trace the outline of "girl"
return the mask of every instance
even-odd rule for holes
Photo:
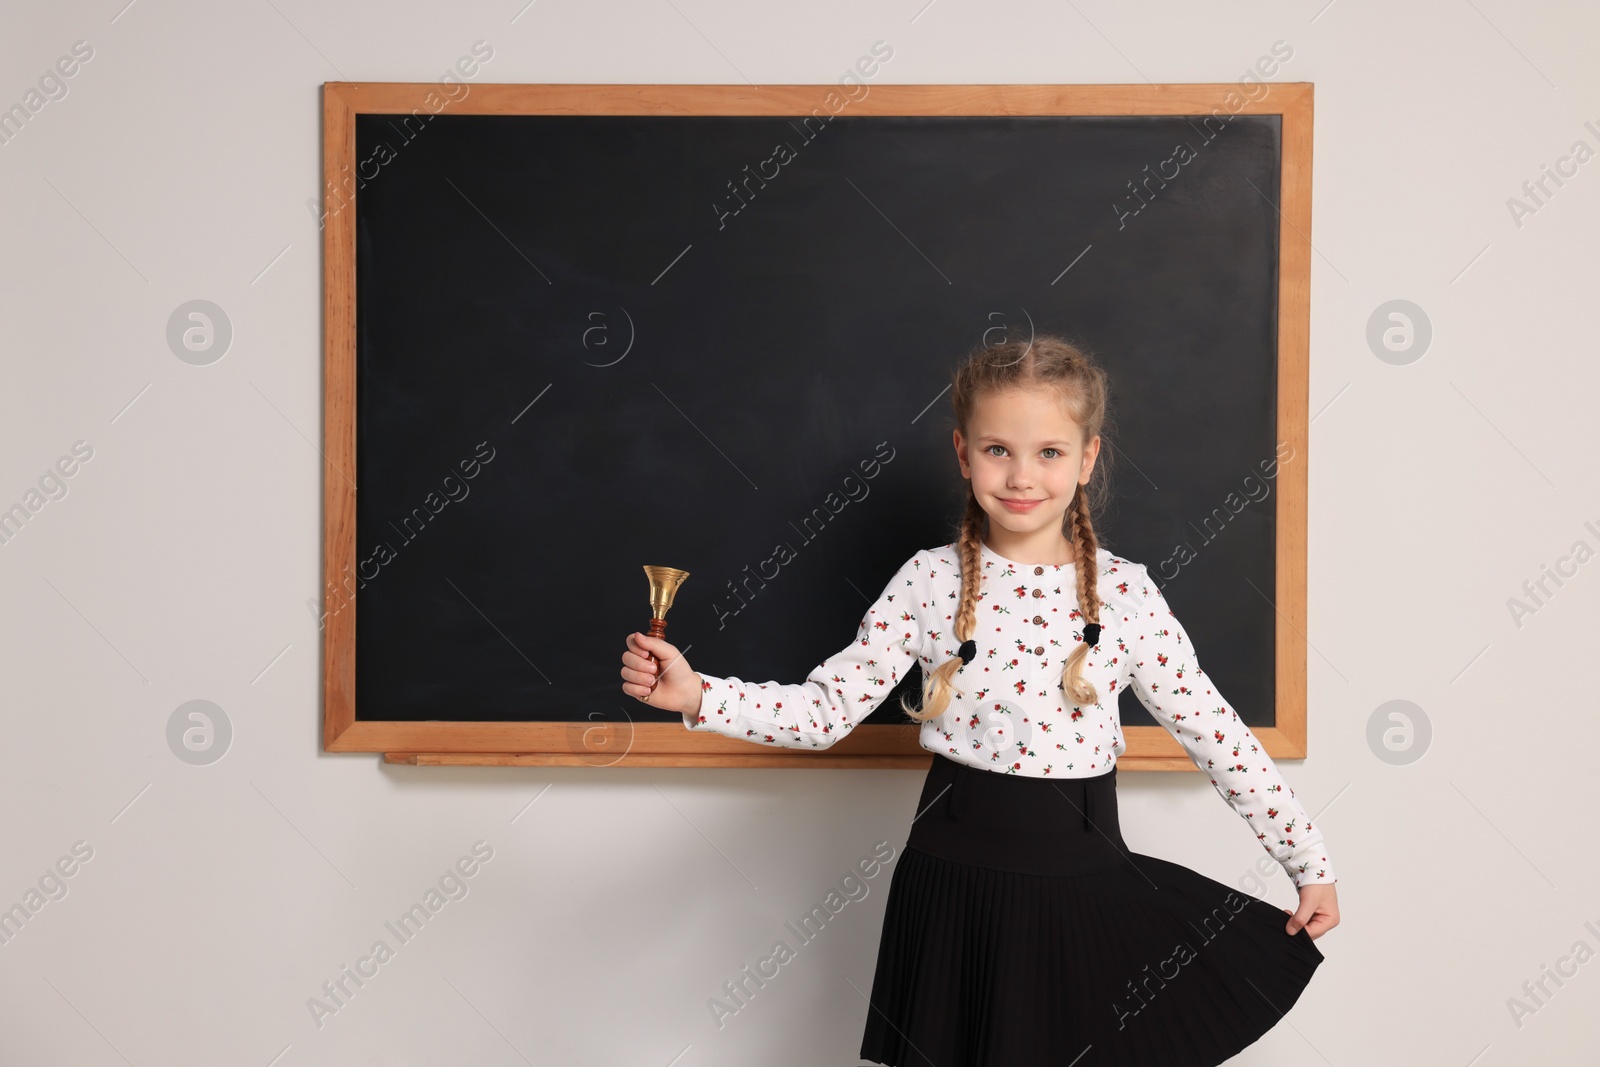
[[[1193,645],[1146,569],[1099,546],[1091,512],[1105,491],[1105,464],[1099,462],[1107,377],[1086,352],[1056,337],[975,350],[953,375],[954,447],[969,496],[957,539],[949,545],[917,551],[897,572],[860,623],[857,639],[794,686],[696,674],[667,641],[630,634],[621,672],[625,694],[683,715],[686,727],[778,746],[821,749],[833,745],[876,707],[915,660],[923,672],[921,708],[906,707],[933,759],[904,851],[891,879],[861,1055],[884,1065],[929,1067],[1057,1064],[1210,1067],[1259,1039],[1295,1003],[1324,957],[1312,941],[1339,922],[1334,873],[1316,827],[1255,737],[1200,669]],[[1298,887],[1300,907],[1286,923],[1272,906],[1172,862],[1129,850],[1118,822],[1115,758],[1125,751],[1116,696],[1127,685],[1180,743]]]

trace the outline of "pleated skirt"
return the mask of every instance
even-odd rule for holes
[[[864,1059],[891,1067],[1208,1067],[1222,1063],[1264,1035],[1296,1002],[1324,957],[1304,928],[1290,936],[1284,910],[1172,862],[1128,851],[1117,812],[1116,769],[1091,778],[1043,779],[981,770],[935,755],[905,848],[892,875],[861,1053]]]

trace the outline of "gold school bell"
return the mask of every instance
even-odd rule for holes
[[[652,617],[647,632],[648,636],[664,639],[667,625],[665,617],[681,585],[690,576],[688,571],[670,567],[645,565],[643,569],[649,582]],[[649,652],[644,655],[659,667],[659,659]]]

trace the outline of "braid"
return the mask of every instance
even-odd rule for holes
[[[982,579],[982,550],[985,515],[969,485],[967,503],[958,544],[962,579],[960,601],[954,620],[954,634],[962,643],[975,635],[977,601]]]
[[[959,603],[953,621],[954,635],[961,643],[973,637],[976,626],[978,597],[982,581],[982,540],[986,516],[969,486],[967,502],[956,544],[961,567],[961,590]],[[949,704],[954,686],[953,676],[964,664],[958,656],[947,659],[931,672],[924,670],[923,707],[919,710],[907,705],[902,696],[901,707],[913,721],[924,722],[942,715]],[[937,610],[937,605],[930,605],[930,610]]]
[[[1098,543],[1086,499],[1083,485],[1079,483],[1065,517],[1064,531],[1073,545],[1076,557],[1077,596],[1084,624],[1099,624],[1101,604],[1096,591],[1098,587]],[[1099,697],[1094,686],[1082,678],[1082,666],[1090,646],[1084,640],[1072,652],[1063,671],[1061,687],[1071,701],[1077,705],[1097,703]]]

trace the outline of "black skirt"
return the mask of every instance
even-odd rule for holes
[[[1289,936],[1284,910],[1174,863],[1128,851],[1119,828],[1115,769],[1091,778],[1044,779],[980,770],[935,755],[905,848],[892,875],[861,1056],[892,1067],[1010,1067],[1044,1064],[1078,1067],[1213,1067],[1259,1039],[1295,1003],[1324,957],[1304,928]]]

